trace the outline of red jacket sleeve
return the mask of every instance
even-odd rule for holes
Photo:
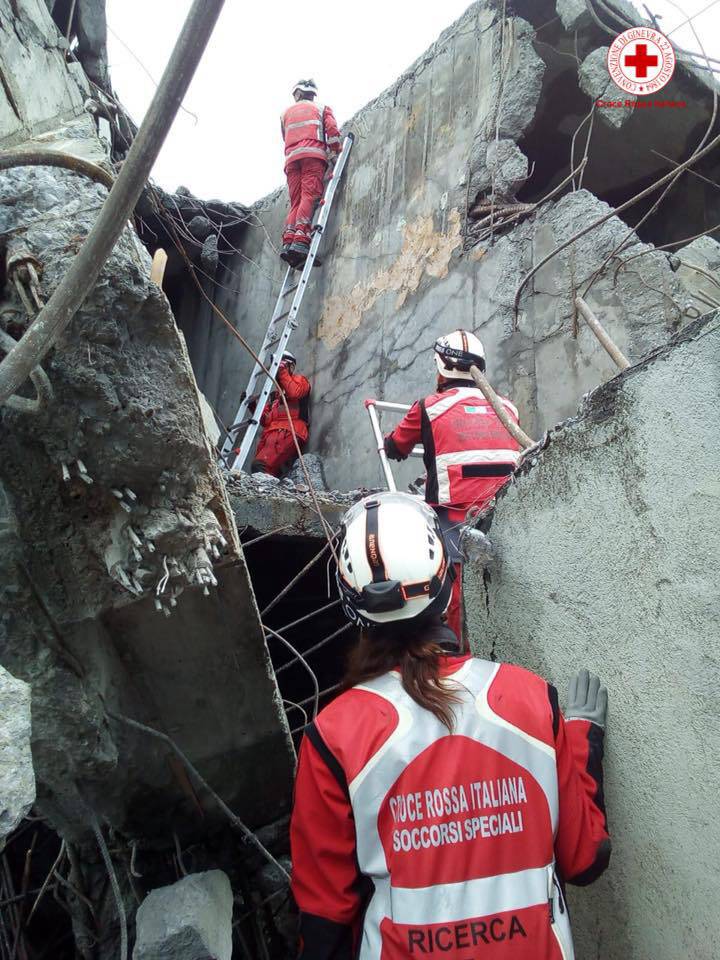
[[[274,392],[270,394],[270,395],[260,418],[260,425],[265,428],[270,424],[273,418],[272,415],[272,411],[275,401]]]
[[[356,856],[355,825],[345,777],[341,767],[326,745],[316,725],[310,724],[301,745],[290,831],[292,866],[291,889],[300,914],[300,959],[305,960],[350,960],[364,902]]]
[[[589,884],[599,877],[608,865],[611,849],[604,803],[602,762],[604,733],[601,727],[586,720],[565,720],[557,707],[557,693],[552,689],[551,700],[554,694],[555,740],[559,795],[559,821],[555,844],[556,858],[561,875],[566,881],[578,885]]]
[[[385,437],[385,452],[390,459],[401,460],[407,458],[415,445],[421,442],[422,437],[421,424],[421,407],[419,401],[414,403],[408,412],[392,432]]]
[[[276,379],[284,391],[287,398],[293,400],[299,400],[309,395],[311,389],[309,381],[303,376],[299,374],[291,374],[286,366],[281,366],[278,371]]]
[[[327,147],[334,153],[338,154],[341,150],[341,137],[335,117],[330,107],[325,106],[323,118]]]

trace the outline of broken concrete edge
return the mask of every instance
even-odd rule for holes
[[[548,430],[535,446],[526,451],[527,455],[513,475],[511,482],[505,485],[497,494],[493,506],[481,516],[479,523],[486,530],[490,530],[495,511],[512,488],[534,470],[541,467],[545,456],[550,456],[550,450],[559,449],[559,443],[567,432],[586,421],[599,422],[612,417],[615,401],[625,385],[657,361],[669,360],[672,353],[680,344],[694,340],[716,329],[710,325],[720,317],[720,310],[713,310],[691,321],[667,342],[655,348],[628,368],[586,394],[578,411],[575,415],[560,422]]]
[[[5,838],[16,828],[30,810],[35,800],[36,788],[31,749],[31,689],[29,684],[17,678],[0,666],[0,851],[4,846]]]
[[[295,484],[287,479],[280,481],[262,474],[252,474],[237,472],[226,474],[227,493],[233,508],[235,520],[240,531],[249,530],[262,536],[266,535],[281,538],[291,537],[324,538],[326,533],[317,511],[316,502],[324,519],[333,530],[337,529],[344,513],[356,502],[366,496],[381,492],[380,488],[360,488],[349,491],[326,491],[316,490],[314,499],[305,484]]]
[[[229,878],[222,870],[216,869],[204,872],[189,874],[174,884],[153,889],[145,898],[137,910],[136,921],[137,938],[133,952],[133,960],[195,960],[200,957],[211,957],[215,960],[230,960],[232,953],[232,926],[233,894]]]

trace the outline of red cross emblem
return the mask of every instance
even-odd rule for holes
[[[634,27],[617,36],[608,50],[607,63],[610,77],[617,87],[627,93],[644,96],[652,95],[664,87],[672,77],[675,65],[675,55],[670,41],[662,33],[648,27]]]
[[[648,67],[658,65],[659,57],[654,54],[648,54],[648,46],[644,43],[638,43],[635,48],[635,53],[632,55],[626,55],[624,59],[625,66],[634,68],[637,79],[647,78],[648,74]]]

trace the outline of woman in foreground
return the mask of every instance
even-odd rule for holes
[[[598,680],[582,670],[571,682],[566,717],[560,712],[556,689],[526,669],[461,655],[455,635],[441,622],[451,594],[452,574],[435,514],[406,493],[385,493],[362,500],[345,515],[339,553],[338,582],[346,614],[363,627],[361,642],[351,657],[347,688],[309,724],[301,747],[291,828],[293,895],[300,911],[301,960],[403,960],[407,958],[569,960],[574,956],[563,884],[589,884],[607,868],[610,850],[602,786],[603,733],[608,697]]]

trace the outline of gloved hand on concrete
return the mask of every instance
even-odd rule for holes
[[[606,721],[608,705],[607,689],[602,686],[598,677],[589,673],[587,669],[581,669],[569,682],[568,688],[567,707],[565,713],[566,719],[582,719],[589,720],[604,729]]]

